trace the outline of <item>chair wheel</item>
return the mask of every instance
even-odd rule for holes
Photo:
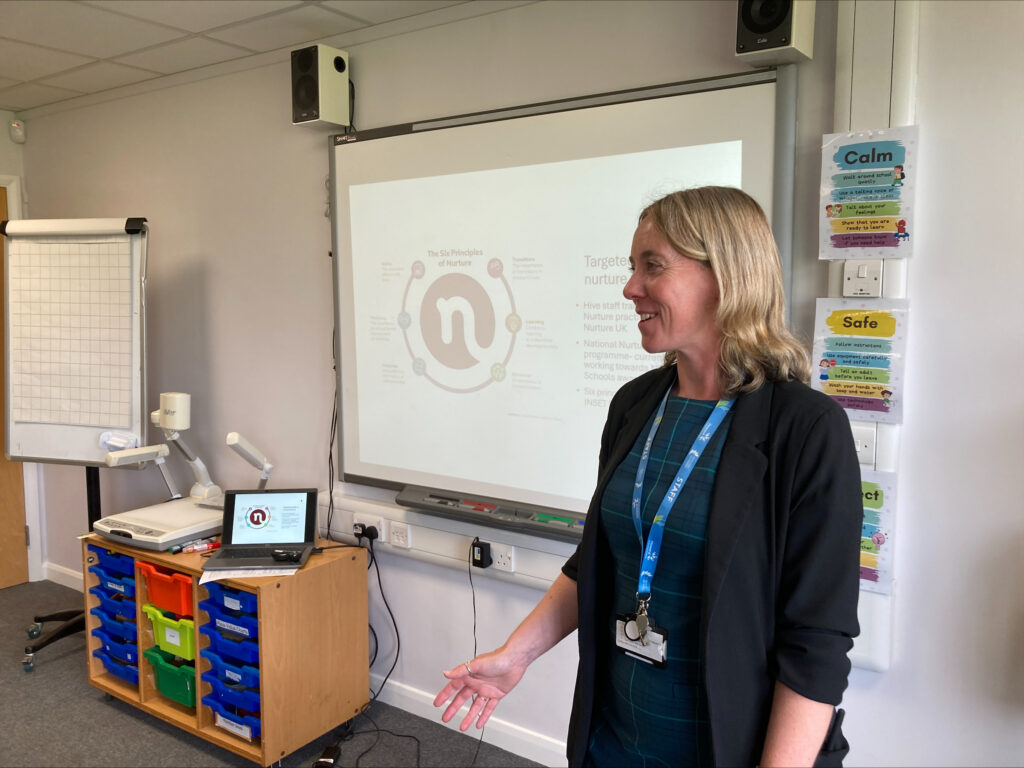
[[[26,654],[23,658],[22,664],[23,666],[23,670],[25,673],[29,673],[33,671],[34,667],[34,660],[32,654]]]
[[[27,632],[29,639],[36,639],[41,636],[42,632],[43,625],[37,622],[27,628]]]

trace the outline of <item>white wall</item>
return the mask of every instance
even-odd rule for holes
[[[21,177],[24,171],[22,146],[11,141],[8,129],[9,122],[16,116],[13,112],[0,110],[0,176],[14,176]]]
[[[921,4],[917,113],[920,134],[917,239],[909,275],[910,319],[906,403],[899,467],[894,654],[891,670],[883,674],[854,670],[846,698],[852,765],[1021,765],[1024,756],[1024,530],[1019,480],[1024,461],[1024,402],[1018,384],[1023,373],[1024,333],[1018,319],[1024,262],[1018,212],[1024,209],[1024,154],[1018,138],[1024,114],[1020,79],[1024,66],[1018,33],[1024,23],[1024,4],[1017,2],[926,2]]]
[[[1024,347],[1013,289],[1024,280],[1024,249],[1013,225],[1023,205],[1024,154],[1015,139],[1024,118],[1019,77],[1024,68],[1016,33],[1024,26],[1024,3],[924,2],[921,6],[918,98],[921,150],[916,256],[910,270],[911,338],[900,469],[894,659],[889,673],[854,671],[846,700],[852,765],[1015,765],[1024,760],[1024,597],[1024,509],[1013,481],[1023,465],[1024,400],[1015,392]],[[33,217],[147,215],[152,227],[150,278],[150,397],[174,388],[192,392],[195,426],[187,436],[222,485],[252,482],[254,471],[222,446],[225,432],[238,429],[266,449],[277,466],[273,483],[325,485],[332,379],[329,229],[323,214],[327,131],[289,126],[287,69],[283,61],[260,69],[30,119],[25,165]],[[728,2],[545,2],[358,45],[328,39],[351,51],[360,128],[745,70],[731,55],[735,6]],[[438,670],[466,658],[472,650],[472,617],[466,573],[382,555],[382,578],[402,630],[403,660],[388,686],[407,703],[425,706],[440,681]],[[806,332],[826,279],[814,251],[819,135],[831,131],[835,6],[819,3],[815,62],[801,67],[794,319]],[[574,663],[571,642],[544,658],[497,714],[542,752],[564,738]],[[84,529],[84,472],[79,468],[47,467],[45,497],[51,559],[67,568],[77,568],[78,549],[70,535]],[[496,644],[537,599],[532,589],[476,578],[479,648]],[[154,500],[162,493],[159,474],[103,471],[104,505],[111,512]],[[1010,396],[991,391],[991,372],[1010,385]],[[373,625],[384,636],[387,622],[376,597]]]
[[[152,408],[163,390],[192,393],[192,427],[184,436],[223,488],[253,482],[259,474],[224,445],[226,432],[238,430],[270,454],[276,466],[275,484],[325,485],[333,389],[329,220],[324,216],[327,151],[326,131],[296,129],[290,125],[288,72],[285,66],[272,66],[27,121],[30,137],[24,148],[33,217],[145,216],[150,224],[147,294],[148,396]],[[80,554],[72,535],[85,529],[83,468],[52,465],[45,468],[48,558],[70,566]],[[161,500],[165,492],[159,473],[101,470],[102,504],[107,513]],[[184,461],[171,461],[183,489],[193,481]]]

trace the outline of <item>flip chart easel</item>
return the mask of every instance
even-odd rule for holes
[[[106,219],[17,220],[0,222],[0,234],[4,235],[4,326],[6,338],[6,452],[8,459],[103,466],[110,439],[126,443],[145,444],[144,295],[148,228],[144,218]]]

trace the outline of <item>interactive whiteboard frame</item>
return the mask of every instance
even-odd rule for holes
[[[145,445],[148,421],[145,400],[145,284],[148,229],[143,218],[111,218],[107,219],[25,219],[0,223],[0,234],[4,234],[4,314],[6,389],[5,415],[6,431],[5,454],[12,460],[103,466],[108,449],[103,439],[114,432]],[[79,375],[86,361],[102,374],[95,379],[93,394],[106,401],[127,394],[128,402],[120,407],[116,419],[105,413],[92,418],[84,417],[64,384]],[[95,323],[86,315],[77,322],[87,327],[91,349],[73,348],[62,335],[70,321],[68,300],[83,303],[82,298],[104,307]],[[12,341],[12,316],[38,316],[40,324],[50,330],[29,343],[32,359],[19,367]],[[49,390],[57,409],[51,417],[27,416],[33,407],[31,391]],[[100,280],[123,279],[128,276],[128,300],[111,301],[110,284]],[[127,263],[99,265],[97,254],[111,248],[127,255]],[[128,356],[121,385],[112,384],[113,355]],[[73,281],[67,268],[85,264],[99,279]],[[22,249],[49,257],[45,263],[19,263]],[[11,275],[35,281],[34,290],[14,288]],[[108,342],[130,340],[126,353],[121,342],[116,353]],[[117,320],[120,330],[110,331],[111,320]],[[15,375],[28,377],[16,386]],[[53,360],[41,359],[52,352]]]
[[[353,287],[347,277],[352,256],[348,230],[349,185],[465,173],[487,168],[505,168],[567,161],[677,146],[693,146],[742,139],[754,147],[765,145],[757,126],[774,121],[776,138],[792,133],[784,128],[793,115],[779,115],[778,103],[787,79],[777,71],[702,79],[361,131],[351,131],[331,138],[331,199],[338,365],[338,449],[343,481],[396,489],[413,485],[568,510],[558,499],[525,494],[510,499],[503,491],[465,482],[460,486],[444,486],[446,478],[418,475],[414,471],[350,461],[358,416],[352,409],[356,388],[355,374],[341,347],[351,344]],[[777,142],[766,149],[742,152],[742,185],[760,201],[771,218],[791,223],[792,196],[778,198],[777,179],[793,170],[778,166],[781,153]],[[369,155],[349,156],[357,146],[376,143],[388,147],[378,163]],[[484,127],[494,150],[483,167],[477,158]]]

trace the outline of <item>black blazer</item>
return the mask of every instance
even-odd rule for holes
[[[798,382],[770,383],[738,397],[716,476],[709,517],[700,633],[714,761],[717,766],[754,766],[760,761],[776,680],[810,699],[839,705],[850,667],[847,655],[858,632],[859,552],[863,512],[859,468],[848,420],[842,409],[826,396]],[[610,555],[599,534],[601,497],[613,472],[629,452],[661,397],[676,379],[673,367],[648,372],[620,388],[612,400],[602,438],[598,481],[580,546],[562,570],[578,584],[580,658],[567,746],[570,765],[581,766],[589,739],[597,671],[605,668],[604,649],[597,639],[612,620]],[[848,748],[841,731],[841,712],[834,719],[818,763],[839,765]]]

